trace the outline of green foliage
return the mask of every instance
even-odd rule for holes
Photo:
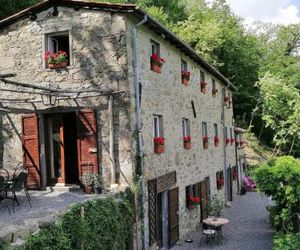
[[[219,217],[221,216],[221,212],[224,206],[225,205],[223,200],[219,199],[217,195],[213,195],[210,199],[208,203],[207,202],[207,207],[209,215],[217,217]]]
[[[122,195],[122,199],[116,201],[111,198],[100,199],[88,201],[74,205],[62,218],[60,222],[48,228],[42,230],[38,233],[30,237],[27,242],[26,249],[33,249],[37,250],[42,249],[56,249],[60,250],[69,249],[81,249],[87,250],[92,249],[113,250],[128,249],[133,238],[134,211],[133,206],[133,195],[130,191]]]
[[[293,222],[295,218],[296,214],[299,210],[300,198],[300,161],[290,156],[285,156],[275,159],[273,159],[255,170],[254,174],[258,189],[263,192],[268,196],[272,197],[272,199],[275,203],[275,207],[273,208],[271,213],[272,219],[274,225],[277,230],[282,230],[286,232],[293,232]]]
[[[279,233],[274,236],[274,250],[299,250],[300,248],[300,234],[285,234]]]
[[[41,2],[41,0],[12,0],[1,0],[0,3],[1,8],[0,9],[0,20],[21,10],[25,8],[35,4],[39,2]]]

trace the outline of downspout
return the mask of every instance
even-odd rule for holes
[[[225,143],[226,138],[225,127],[226,127],[225,120],[226,122],[225,115],[225,108],[224,101],[225,93],[225,89],[223,89],[222,94],[222,113],[221,118],[223,126],[223,145],[224,163],[224,180],[225,186],[224,184],[225,200],[225,204],[227,203],[229,199],[228,194],[228,187],[227,169],[227,160],[226,145],[226,141]]]
[[[136,122],[137,144],[137,159],[137,163],[140,167],[141,179],[141,184],[140,182],[141,188],[141,212],[143,219],[143,225],[141,226],[142,232],[142,249],[145,250],[148,248],[146,243],[146,239],[148,238],[146,227],[145,227],[147,223],[145,214],[144,210],[145,198],[145,193],[144,195],[145,189],[144,171],[143,160],[143,152],[141,124],[141,116],[140,112],[141,110],[141,106],[139,98],[140,92],[140,70],[138,58],[138,52],[137,33],[137,29],[141,26],[146,23],[148,18],[146,14],[141,22],[140,22],[132,28],[132,43],[133,55],[134,77],[135,94],[136,116]]]

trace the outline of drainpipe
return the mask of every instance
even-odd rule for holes
[[[137,143],[137,158],[139,162],[141,174],[141,209],[141,213],[143,217],[142,234],[142,249],[145,250],[148,248],[146,242],[146,240],[148,237],[147,231],[145,227],[147,223],[145,213],[144,215],[145,193],[144,195],[145,189],[144,171],[143,160],[143,151],[141,127],[141,113],[140,115],[141,107],[139,98],[140,92],[140,70],[138,58],[138,52],[137,33],[137,29],[141,26],[147,22],[147,16],[146,14],[141,22],[140,22],[132,28],[132,43],[133,57],[134,75],[135,95],[136,117],[136,121]]]
[[[224,184],[225,200],[225,204],[227,203],[229,199],[228,194],[228,187],[227,168],[227,161],[226,144],[225,140],[226,138],[225,128],[226,126],[225,120],[226,122],[225,115],[225,108],[224,101],[225,93],[225,89],[223,89],[222,94],[222,113],[221,118],[223,126],[223,145],[224,163],[224,180],[225,186]]]

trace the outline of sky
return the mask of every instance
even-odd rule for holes
[[[230,6],[233,12],[239,16],[243,17],[246,23],[250,24],[254,21],[270,22],[276,24],[282,24],[286,25],[291,24],[300,23],[300,0],[227,0],[227,2]]]

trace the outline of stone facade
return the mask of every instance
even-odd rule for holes
[[[51,86],[63,89],[99,88],[101,90],[125,91],[125,95],[117,95],[114,99],[114,113],[113,111],[115,163],[120,176],[120,183],[126,185],[131,181],[132,172],[130,108],[128,72],[128,65],[127,58],[125,16],[105,11],[83,10],[76,11],[71,8],[59,7],[57,16],[52,16],[52,8],[37,14],[37,20],[33,22],[27,18],[17,22],[4,29],[0,30],[0,74],[11,73],[16,73],[16,80],[27,83],[33,83],[39,86]],[[24,109],[27,113],[31,111],[36,113],[61,112],[65,110],[76,110],[80,107],[98,110],[99,135],[97,139],[101,141],[101,159],[99,163],[103,170],[103,177],[110,181],[110,172],[112,161],[109,154],[110,136],[110,118],[112,114],[108,109],[108,97],[95,97],[65,101],[60,99],[53,107],[44,106],[42,102],[30,103],[1,103],[5,106]],[[14,168],[18,162],[23,162],[23,156],[21,138],[21,119],[23,112],[17,114],[9,113],[2,113],[3,143],[3,165],[7,168]],[[56,32],[68,32],[70,41],[70,65],[66,69],[56,70],[46,68],[44,57],[46,35]],[[33,93],[1,92],[1,98],[19,99],[17,98],[41,99],[40,95],[34,94],[35,91],[30,89]],[[13,90],[21,88],[13,85],[5,85],[1,82],[1,88],[7,87]]]
[[[108,11],[79,10],[58,7],[58,17],[51,16],[51,9],[38,13],[37,20],[33,22],[27,19],[19,21],[0,31],[0,56],[6,60],[0,60],[0,74],[9,73],[17,73],[16,80],[47,86],[51,83],[62,88],[78,89],[84,87],[98,87],[103,90],[125,91],[125,95],[117,96],[114,101],[113,113],[108,110],[108,97],[93,97],[72,101],[61,100],[51,109],[39,102],[35,103],[35,112],[42,114],[49,112],[61,112],[68,109],[73,110],[78,106],[89,107],[97,110],[99,148],[104,179],[110,184],[112,162],[115,162],[116,169],[120,176],[120,184],[130,185],[134,169],[135,140],[134,135],[135,118],[134,91],[134,77],[132,41],[132,28],[140,21],[128,14],[113,13]],[[144,154],[144,175],[146,182],[175,171],[176,175],[176,184],[171,187],[179,187],[179,235],[181,240],[201,222],[200,208],[189,210],[186,205],[186,187],[200,182],[209,177],[209,193],[218,195],[221,199],[225,199],[225,187],[218,191],[216,183],[216,172],[223,171],[226,186],[228,182],[224,170],[224,165],[228,169],[236,165],[235,145],[225,145],[224,127],[227,127],[228,133],[233,126],[233,107],[224,107],[224,94],[232,96],[231,89],[184,53],[145,25],[139,28],[137,33],[140,81],[142,87],[141,102],[141,113]],[[14,167],[23,157],[21,137],[21,114],[2,113],[3,139],[3,166]],[[45,38],[48,33],[65,31],[69,33],[71,48],[70,66],[63,70],[51,70],[46,68],[43,56],[45,49]],[[153,136],[153,115],[161,115],[163,119],[163,133],[166,140],[164,153],[159,155],[154,153]],[[167,61],[163,64],[161,75],[150,70],[151,40],[159,43],[161,56]],[[183,149],[182,118],[189,119],[193,147],[189,150]],[[188,86],[181,84],[181,59],[186,60],[191,76]],[[4,98],[36,98],[39,94],[19,94],[11,92],[1,92]],[[208,85],[206,94],[200,92],[200,70],[205,72]],[[207,123],[209,145],[207,149],[203,148],[202,121]],[[111,119],[113,124],[114,159],[112,160],[109,153],[111,130]],[[214,146],[214,124],[218,125],[219,146]],[[14,107],[33,111],[32,104],[14,104]],[[212,78],[216,81],[217,95],[212,97]],[[144,205],[145,214],[148,215],[147,188],[146,186],[146,201]],[[145,231],[149,231],[147,222]],[[196,117],[191,102],[193,101]],[[19,87],[9,86],[13,89]]]

